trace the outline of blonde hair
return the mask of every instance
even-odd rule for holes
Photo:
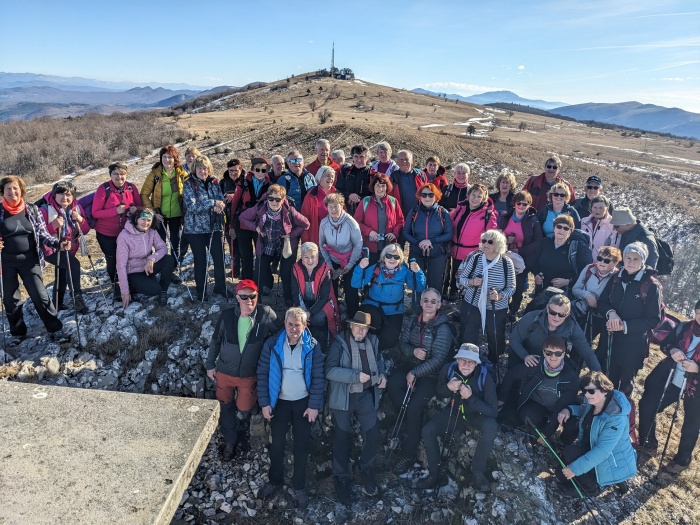
[[[207,168],[210,174],[212,174],[214,170],[213,166],[209,158],[205,155],[201,155],[196,157],[193,165],[193,170],[196,174],[197,167],[202,166]]]
[[[507,251],[507,240],[504,234],[500,230],[492,229],[482,233],[481,237],[487,240],[493,240],[496,248],[499,254],[502,255]]]
[[[503,180],[507,180],[510,185],[510,189],[509,193],[514,194],[516,190],[515,190],[517,182],[513,173],[508,170],[503,170],[496,180],[496,191],[500,193],[500,185]]]
[[[404,253],[399,244],[395,243],[390,244],[386,245],[380,254],[379,259],[380,262],[384,262],[387,253],[391,252],[393,253],[394,251],[400,256],[399,261],[399,267],[404,261]]]
[[[566,195],[567,203],[571,196],[571,192],[567,184],[560,182],[556,182],[550,189],[547,194],[548,196],[548,202],[552,200],[551,193],[558,193],[557,189],[558,190],[562,190]]]
[[[276,194],[283,199],[286,198],[286,188],[280,185],[276,184],[272,184],[268,189],[267,191],[267,195]]]
[[[338,205],[342,208],[345,203],[345,199],[342,193],[336,193],[331,193],[327,195],[324,199],[324,203],[327,208],[329,204],[333,203]]]

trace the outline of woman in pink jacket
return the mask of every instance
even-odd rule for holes
[[[456,275],[460,265],[470,254],[478,249],[481,238],[481,234],[488,230],[497,229],[498,214],[495,209],[493,203],[489,197],[487,188],[482,184],[474,184],[469,188],[467,202],[459,205],[450,212],[453,232],[451,253],[452,259],[452,272],[450,277],[448,301],[456,301],[459,297],[456,281]]]
[[[612,217],[609,212],[610,202],[605,196],[600,195],[591,200],[590,209],[591,213],[581,221],[581,229],[589,234],[590,242],[590,247],[592,252],[593,260],[597,257],[599,250],[604,246],[619,247],[620,239],[620,235],[611,224]]]
[[[143,204],[137,187],[132,183],[126,181],[127,173],[127,165],[121,162],[115,162],[108,167],[111,180],[100,185],[96,190],[92,206],[92,215],[95,219],[95,229],[97,241],[105,256],[107,272],[112,283],[115,283],[116,267],[117,237],[124,228],[128,221],[128,213],[133,214],[137,208]],[[115,299],[121,298],[119,289],[115,284],[114,289]]]
[[[168,251],[167,246],[158,233],[152,226],[154,213],[150,208],[136,208],[131,214],[128,222],[117,238],[116,263],[122,302],[125,309],[129,304],[131,299],[131,293],[139,293],[149,296],[159,296],[160,305],[167,305],[167,291],[171,281],[175,263],[173,257],[167,257]]]
[[[88,309],[83,299],[80,280],[81,276],[80,262],[75,256],[81,244],[80,236],[89,233],[90,227],[85,217],[85,212],[75,198],[75,189],[72,183],[67,181],[63,181],[55,183],[51,191],[44,196],[45,203],[40,208],[49,234],[62,240],[68,238],[71,242],[71,249],[61,253],[59,262],[58,250],[46,245],[42,245],[46,260],[57,267],[57,278],[54,283],[54,298],[57,310],[66,310],[63,300],[67,285],[67,268],[70,263],[71,282],[75,296],[74,308],[78,314],[88,314]]]

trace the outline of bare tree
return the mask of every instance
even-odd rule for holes
[[[475,125],[471,124],[467,127],[467,131],[470,136],[472,136],[476,131]]]
[[[317,106],[317,102],[315,101],[310,101],[308,105],[313,113],[315,111]]]
[[[332,112],[326,109],[324,109],[320,111],[318,116],[320,124],[325,124],[330,117],[332,116]]]
[[[518,130],[521,131],[527,130],[528,126],[526,122],[523,121],[522,120],[518,126]]]

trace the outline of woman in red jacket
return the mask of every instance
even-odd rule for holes
[[[497,229],[497,213],[489,197],[487,188],[482,184],[474,184],[469,188],[467,202],[459,205],[450,213],[453,229],[451,254],[452,258],[452,271],[450,279],[448,301],[454,301],[460,298],[456,282],[456,275],[460,265],[470,254],[478,249],[481,238],[481,234],[488,230]]]
[[[334,185],[336,178],[336,173],[334,169],[329,166],[323,166],[317,170],[315,178],[318,185],[309,190],[304,198],[300,211],[300,213],[309,220],[310,226],[308,230],[304,231],[301,235],[301,243],[312,242],[318,245],[319,239],[319,227],[321,220],[328,216],[328,211],[324,202],[326,195],[337,191]]]
[[[378,261],[379,255],[386,245],[397,242],[399,235],[405,224],[405,219],[398,200],[390,194],[394,188],[388,176],[382,173],[377,173],[370,183],[369,188],[372,195],[363,198],[356,209],[354,217],[358,223],[362,233],[364,246],[368,247],[370,254],[369,263],[374,264]]]
[[[127,173],[127,165],[121,162],[115,162],[108,167],[110,180],[97,188],[92,205],[92,215],[95,219],[95,229],[97,241],[105,256],[107,272],[112,283],[115,283],[116,264],[117,237],[128,221],[128,215],[135,212],[136,208],[142,205],[140,194],[136,186],[132,183],[126,181]],[[114,286],[114,300],[121,300],[121,293],[119,287]]]

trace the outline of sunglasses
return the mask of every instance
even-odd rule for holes
[[[438,302],[438,300],[432,299],[422,299],[421,302],[425,304],[431,304],[436,305]]]
[[[520,207],[526,207],[530,205],[528,203],[523,201],[524,202],[521,202],[515,203],[515,206]]]
[[[591,190],[596,190],[600,189],[600,186],[598,186],[586,185],[586,189]]]
[[[566,194],[560,193],[551,193],[552,197],[566,198]]]
[[[481,238],[480,240],[482,244],[494,244],[494,240],[493,239],[489,239]]]
[[[398,254],[387,254],[389,253],[385,254],[385,259],[400,260],[401,256]]]
[[[258,173],[267,173],[268,169],[266,168],[255,168],[255,170],[254,171]]]
[[[242,300],[254,300],[257,298],[257,294],[238,294],[238,297]]]
[[[598,389],[596,388],[584,388],[583,391],[585,394],[594,395]]]
[[[436,195],[434,193],[430,193],[424,192],[426,193],[421,193],[421,197],[424,198],[432,198]]]
[[[293,159],[288,159],[288,162],[291,164],[296,164],[301,163],[303,162],[303,158],[291,158]]]
[[[554,356],[557,357],[561,357],[565,354],[564,353],[563,351],[556,351],[544,350],[543,352],[545,356],[550,357]]]
[[[280,197],[276,197],[268,196],[267,200],[269,201],[267,202],[276,202],[278,203],[282,201],[282,198]]]
[[[546,168],[550,170],[554,170],[558,169],[558,166],[556,165],[548,165],[547,163]]]
[[[562,313],[556,312],[552,310],[549,308],[547,308],[547,312],[551,315],[556,317],[563,318],[561,319],[568,317],[569,313]]]
[[[557,229],[566,231],[570,231],[571,228],[568,226],[560,224],[558,224],[554,227]]]
[[[613,262],[613,260],[608,258],[605,258],[601,256],[597,256],[597,261],[599,262],[603,262],[606,264]]]

